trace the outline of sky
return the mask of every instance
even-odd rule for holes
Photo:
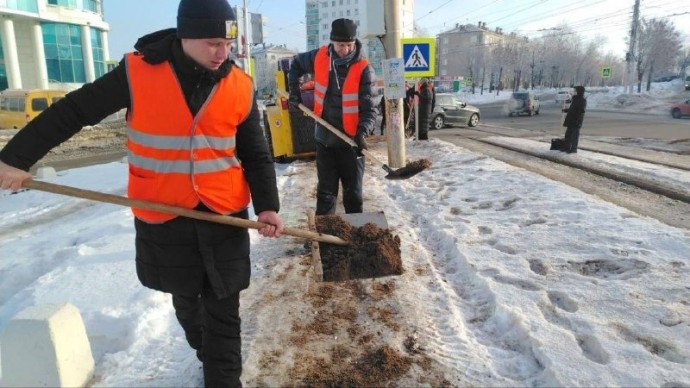
[[[507,34],[514,31],[530,37],[538,37],[546,30],[557,28],[563,23],[567,23],[587,41],[594,40],[602,43],[606,50],[623,55],[628,50],[625,38],[629,33],[634,0],[586,0],[575,2],[571,0],[532,0],[517,2],[510,0],[416,0],[415,5],[415,20],[424,32],[432,36],[452,28],[456,23],[475,24],[482,20],[492,30],[500,26]],[[106,0],[104,5],[105,17],[111,28],[109,39],[111,59],[120,60],[125,52],[132,50],[137,38],[149,32],[175,26],[178,0]],[[267,43],[287,46],[302,51],[306,49],[305,5],[303,0],[270,1],[266,0],[247,0],[247,6],[250,12],[261,13],[267,20],[265,31]],[[685,36],[686,45],[690,45],[690,10],[684,1],[670,0],[641,0],[640,18],[668,17]],[[230,5],[243,5],[238,1],[231,1]]]
[[[432,167],[405,181],[386,180],[384,171],[369,163],[365,174],[364,211],[383,211],[393,234],[400,238],[404,273],[400,276],[344,283],[313,283],[309,256],[301,240],[286,236],[267,240],[251,230],[252,268],[251,286],[241,296],[244,371],[243,383],[248,386],[287,386],[301,376],[299,366],[338,354],[351,354],[364,345],[385,345],[403,352],[412,349],[411,358],[426,356],[428,369],[414,368],[394,386],[412,386],[445,380],[454,386],[690,386],[690,233],[604,201],[558,182],[434,138],[427,142],[405,141],[408,160],[431,159]],[[13,316],[29,306],[70,303],[80,310],[96,364],[93,387],[189,387],[202,385],[200,365],[176,321],[169,296],[141,287],[135,275],[132,216],[128,208],[29,190],[0,196],[0,332]],[[313,161],[275,165],[285,225],[306,229],[305,206],[313,205],[316,175]],[[127,163],[116,162],[58,172],[49,182],[119,195],[125,194]],[[564,156],[657,178],[690,189],[690,173],[581,150],[577,154]],[[295,339],[298,330],[318,323],[331,322],[336,330]],[[549,153],[548,144],[527,138],[506,140],[514,146]],[[339,318],[353,311],[360,325],[350,332]],[[385,161],[386,150],[382,143],[371,143],[370,152]],[[590,110],[607,102],[601,98],[591,98]],[[496,98],[485,94],[473,102]]]

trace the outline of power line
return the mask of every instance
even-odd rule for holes
[[[449,0],[444,3],[436,8],[430,11],[426,14],[414,20],[416,21],[420,20],[425,17],[430,15],[430,14],[443,7],[449,3],[453,1],[454,0]]]

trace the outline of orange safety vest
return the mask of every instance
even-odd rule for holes
[[[366,59],[360,59],[351,65],[342,88],[342,116],[345,133],[352,137],[356,136],[359,120],[359,86],[362,73],[369,63]],[[314,79],[315,83],[314,96],[314,111],[320,118],[323,111],[323,104],[329,83],[329,77],[331,61],[327,46],[322,46],[317,53],[314,65]]]
[[[155,65],[147,64],[139,54],[131,53],[126,56],[127,73],[131,97],[131,107],[127,113],[129,177],[128,196],[134,199],[151,201],[191,209],[195,208],[200,201],[210,209],[220,214],[229,214],[245,209],[250,202],[250,192],[240,163],[235,154],[237,126],[247,118],[253,106],[253,87],[251,78],[243,72],[235,68],[214,87],[205,104],[196,116],[192,116],[171,64],[167,62]],[[149,223],[161,223],[177,217],[170,214],[137,208],[133,208],[133,213],[137,218]]]

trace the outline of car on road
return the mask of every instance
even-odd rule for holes
[[[524,114],[531,116],[535,114],[539,115],[540,101],[534,92],[530,91],[522,91],[520,92],[513,92],[510,99],[508,101],[508,108],[509,116]]]
[[[671,116],[674,118],[679,119],[684,116],[690,116],[690,99],[686,100],[686,101],[673,105],[670,110]]]
[[[481,116],[479,108],[473,106],[461,101],[454,95],[450,93],[437,93],[435,97],[436,101],[434,109],[432,113],[431,129],[440,129],[448,125],[466,125],[470,127],[474,127],[478,125]]]
[[[564,102],[569,103],[572,97],[569,91],[568,91],[562,90],[564,91],[557,91],[555,101],[558,105],[558,103],[562,103]]]

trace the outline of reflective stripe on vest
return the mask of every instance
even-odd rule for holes
[[[146,200],[191,209],[201,202],[210,209],[220,214],[229,214],[242,210],[248,206],[250,198],[248,186],[240,163],[235,154],[237,126],[245,120],[251,111],[254,97],[251,78],[236,67],[214,87],[206,101],[194,118],[191,113],[171,65],[167,62],[156,65],[146,64],[139,54],[127,54],[126,61],[131,97],[131,107],[127,114],[129,175],[128,196],[134,199]],[[150,223],[160,223],[172,219],[174,215],[133,208],[136,217]]]
[[[356,135],[359,121],[359,88],[362,72],[369,64],[366,59],[361,59],[350,65],[344,84],[342,86],[342,114],[345,133],[352,137]],[[320,118],[322,115],[325,96],[328,89],[331,61],[327,46],[322,46],[317,53],[314,65],[314,79],[315,83],[314,96],[314,111]]]

